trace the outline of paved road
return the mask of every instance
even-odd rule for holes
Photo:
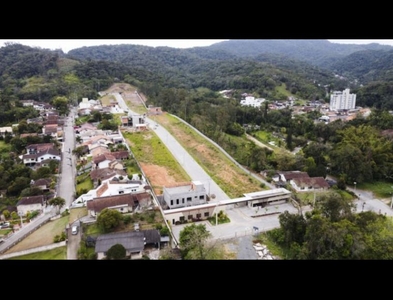
[[[62,197],[66,202],[65,206],[61,209],[64,210],[70,206],[74,199],[75,191],[76,162],[75,157],[72,153],[75,146],[75,135],[73,127],[74,125],[74,118],[76,113],[74,107],[66,119],[65,124],[63,131],[64,133],[64,137],[62,151],[61,172],[59,184],[57,192],[57,196]]]

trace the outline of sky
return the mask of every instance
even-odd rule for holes
[[[227,39],[8,39],[10,40],[0,39],[0,47],[4,47],[6,42],[11,42],[33,47],[37,47],[54,50],[59,49],[66,53],[73,49],[88,46],[110,45],[125,44],[132,44],[149,46],[153,47],[162,46],[166,46],[174,48],[182,48],[203,47],[211,45],[218,42],[227,41]],[[333,43],[356,44],[363,44],[376,43],[393,46],[393,39],[360,40],[356,39],[351,40],[347,39],[343,40],[328,40]]]

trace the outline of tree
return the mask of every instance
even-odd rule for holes
[[[60,197],[56,197],[51,199],[47,202],[51,205],[53,205],[57,207],[57,212],[59,212],[61,208],[62,207],[64,206],[66,202],[64,198]]]
[[[59,97],[55,97],[52,102],[53,106],[59,111],[59,114],[66,114],[68,110],[68,101],[67,97],[61,96],[57,96]]]
[[[197,225],[193,224],[183,228],[179,235],[179,240],[182,256],[185,259],[207,259],[208,249],[206,243],[208,239],[211,235],[209,231],[208,232],[204,224]]]
[[[9,209],[8,211],[7,209],[2,212],[2,213],[5,219],[9,219],[11,214],[10,215]]]
[[[102,231],[107,232],[116,227],[119,225],[122,219],[122,215],[119,211],[106,208],[101,211],[97,218],[97,225]]]
[[[121,244],[116,244],[114,245],[108,249],[106,256],[107,259],[110,260],[118,260],[125,259],[126,257],[126,251],[125,247]]]
[[[344,217],[348,217],[352,215],[352,211],[354,207],[352,200],[348,200],[343,197],[337,193],[330,193],[326,195],[321,195],[317,205],[321,212],[323,216],[330,220],[332,222],[336,222]]]
[[[85,147],[83,146],[78,146],[78,147],[72,150],[72,153],[78,157],[79,158],[83,156],[85,152]]]
[[[51,169],[48,167],[44,166],[39,168],[35,171],[32,172],[32,179],[37,180],[37,179],[46,178],[50,177],[51,173]]]
[[[284,235],[282,243],[289,247],[293,243],[302,244],[304,241],[304,237],[306,230],[306,221],[302,214],[290,214],[287,210],[285,212],[279,215],[279,222]]]

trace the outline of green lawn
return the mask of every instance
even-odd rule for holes
[[[375,182],[371,183],[365,183],[357,184],[356,187],[358,189],[370,191],[378,198],[385,198],[392,197],[393,187],[393,183],[385,182]],[[355,186],[351,186],[352,188]]]
[[[60,246],[62,247],[55,248],[50,250],[23,255],[10,258],[7,260],[66,260],[67,258],[67,246]]]
[[[80,194],[82,190],[90,191],[94,186],[93,187],[93,182],[90,177],[89,173],[86,173],[79,176],[77,176],[77,185],[76,190],[78,195]]]
[[[274,137],[272,133],[265,131],[257,131],[252,134],[257,140],[258,140],[263,143],[272,148],[278,148],[283,145],[285,144],[285,142],[276,137]],[[269,144],[269,142],[274,142],[274,145]]]

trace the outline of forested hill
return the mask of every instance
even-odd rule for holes
[[[292,60],[286,64],[286,60],[262,59],[239,57],[222,50],[213,50],[208,47],[197,47],[186,49],[179,49],[167,47],[153,47],[134,45],[117,45],[84,47],[68,51],[68,57],[84,61],[97,60],[104,60],[118,63],[129,68],[133,74],[138,74],[141,69],[157,75],[161,74],[160,84],[170,87],[178,87],[191,88],[206,87],[215,91],[226,89],[239,89],[258,92],[262,96],[268,96],[269,88],[266,88],[266,82],[274,80],[292,82],[297,81],[297,90],[307,88],[308,92],[302,93],[302,97],[307,97],[311,94],[317,93],[323,95],[324,89],[310,91],[310,86],[316,81],[322,85],[330,84],[334,79],[334,75],[329,71],[318,70],[314,67],[304,62]]]
[[[331,62],[349,55],[355,52],[367,50],[393,50],[393,46],[382,45],[374,43],[364,45],[352,44],[344,44],[332,43],[327,40],[278,40],[267,39],[265,40],[232,40],[216,43],[206,48],[214,50],[221,50],[230,53],[239,57],[255,57],[264,53],[281,54],[290,58],[305,61],[311,64],[323,67],[329,66]]]
[[[388,51],[378,50],[366,50],[353,53],[343,58],[338,60],[328,67],[333,71],[344,76],[356,78],[364,84],[374,81],[393,81],[393,49]]]
[[[303,61],[321,67],[328,67],[336,61],[358,51],[373,50],[377,50],[386,51],[393,50],[393,46],[382,45],[375,43],[365,45],[332,43],[326,40],[231,40],[222,42],[205,47],[196,47],[184,49],[180,49],[167,47],[154,47],[135,45],[108,45],[85,47],[74,49],[68,52],[69,56],[80,59],[108,60],[120,62],[131,61],[134,63],[140,60],[144,56],[150,56],[159,59],[163,59],[166,63],[170,62],[173,67],[184,63],[184,58],[191,63],[197,59],[224,60],[239,58],[247,58],[252,59],[263,54],[281,55],[291,59]]]
[[[392,67],[392,50],[362,50],[343,56],[347,53],[365,47],[388,49],[393,47],[375,44],[363,45],[343,45],[331,43],[325,40],[276,40],[271,43],[281,44],[281,53],[260,53],[254,56],[237,55],[235,49],[237,44],[244,42],[243,49],[256,49],[258,45],[268,44],[268,40],[243,41],[226,41],[227,48],[215,49],[220,43],[207,47],[197,47],[185,49],[166,47],[152,47],[136,45],[106,45],[80,48],[72,50],[66,54],[59,52],[18,45],[9,45],[0,49],[0,90],[2,98],[17,99],[35,99],[48,102],[56,96],[66,96],[76,100],[81,92],[88,97],[95,98],[98,91],[107,87],[114,82],[123,81],[150,92],[150,99],[159,98],[158,90],[162,88],[187,89],[207,88],[213,91],[232,89],[239,95],[244,92],[253,93],[257,97],[272,99],[286,99],[289,94],[301,99],[322,99],[326,97],[326,87],[330,90],[341,90],[349,88],[358,95],[357,102],[360,106],[365,105],[393,109]],[[322,57],[328,47],[339,50],[330,52],[330,70],[320,67],[295,57],[301,53],[305,57]],[[286,46],[287,52],[283,50]]]
[[[390,58],[393,47],[374,43],[364,45],[331,43],[327,40],[231,40],[217,43],[207,47],[196,47],[184,49],[179,49],[167,47],[152,47],[136,45],[119,45],[84,47],[68,51],[68,57],[84,60],[103,60],[117,62],[135,68],[142,68],[151,72],[165,73],[167,78],[175,78],[179,72],[189,75],[201,70],[205,72],[202,65],[214,65],[225,61],[230,62],[243,60],[263,62],[279,68],[304,72],[312,66],[311,73],[317,74],[315,67],[319,69],[341,75],[364,85],[374,81],[391,81],[390,69],[392,68],[392,59]]]

